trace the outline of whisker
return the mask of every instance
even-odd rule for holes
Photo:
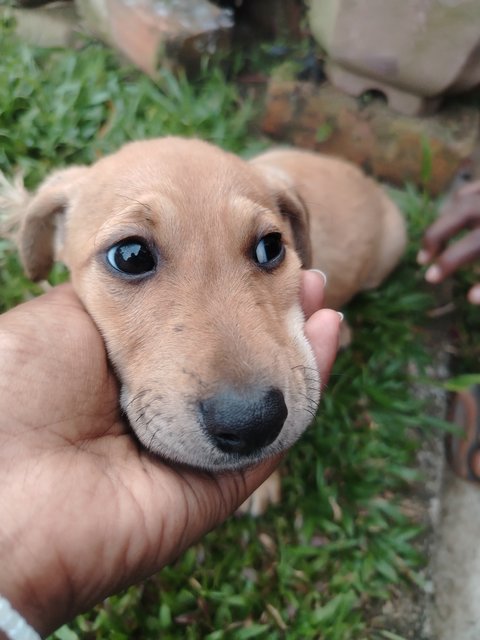
[[[145,395],[151,391],[152,390],[146,389],[144,389],[134,395],[124,408],[125,411],[135,402],[142,399]]]
[[[300,369],[298,368],[305,370],[311,370],[318,373],[318,371],[316,367],[312,367],[307,365],[300,364],[292,367],[291,366],[291,370]]]

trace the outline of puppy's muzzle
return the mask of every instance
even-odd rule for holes
[[[203,427],[212,443],[222,451],[226,453],[234,453],[238,455],[250,455],[270,444],[276,439],[282,428],[287,416],[288,412],[282,392],[276,388],[262,389],[255,388],[241,392],[231,388],[226,388],[213,396],[200,402],[200,414]]]

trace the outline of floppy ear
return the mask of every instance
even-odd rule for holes
[[[87,167],[72,167],[55,173],[43,182],[36,193],[28,199],[25,210],[20,213],[20,222],[17,237],[17,243],[21,259],[26,273],[30,279],[37,281],[47,277],[59,249],[56,245],[60,239],[65,217],[70,204],[74,188],[87,171]]]
[[[301,259],[303,268],[310,268],[312,261],[312,252],[310,236],[308,208],[302,198],[297,185],[287,171],[275,163],[275,155],[267,153],[251,160],[251,164],[257,168],[267,183],[276,202],[282,216],[288,220],[294,237],[296,251]]]

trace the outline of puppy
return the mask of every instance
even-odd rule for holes
[[[34,194],[8,195],[19,220],[18,245],[25,271],[34,281],[46,278],[54,260],[62,260],[69,268],[73,286],[100,330],[121,385],[121,406],[140,442],[152,452],[170,460],[213,471],[233,470],[250,465],[290,447],[308,426],[319,399],[321,386],[310,347],[303,334],[304,319],[299,303],[299,269],[314,267],[324,271],[328,279],[326,305],[338,309],[359,291],[377,286],[397,263],[405,247],[405,226],[399,211],[378,186],[355,167],[343,161],[302,151],[282,150],[267,152],[247,162],[208,143],[172,137],[131,143],[89,167],[77,166],[53,173]],[[278,500],[278,478],[273,477],[247,506],[252,513],[263,512],[267,502]]]

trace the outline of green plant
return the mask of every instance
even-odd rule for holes
[[[79,51],[36,50],[18,42],[4,25],[2,37],[2,63],[0,70],[0,168],[9,175],[16,166],[24,172],[28,186],[36,184],[53,166],[91,162],[101,155],[115,149],[128,140],[171,134],[202,137],[236,152],[258,148],[260,143],[248,135],[247,124],[252,120],[253,104],[249,98],[242,97],[234,85],[227,82],[221,68],[204,65],[201,77],[192,85],[184,75],[175,76],[165,70],[156,84],[132,67],[119,67],[113,53],[98,44],[88,43]]]

